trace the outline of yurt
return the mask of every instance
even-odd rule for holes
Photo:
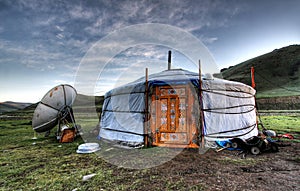
[[[159,146],[185,148],[197,148],[204,142],[213,142],[219,140],[227,140],[236,137],[246,139],[258,134],[256,118],[255,97],[255,90],[251,87],[242,83],[215,78],[210,75],[200,75],[197,73],[181,69],[169,69],[158,73],[145,76],[131,83],[111,90],[105,94],[100,123],[99,138],[120,143],[124,143],[130,146]]]

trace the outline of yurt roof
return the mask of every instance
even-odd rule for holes
[[[169,70],[165,70],[161,72],[149,75],[148,78],[149,85],[160,85],[171,84],[169,85],[192,83],[196,86],[199,82],[199,74],[197,73],[182,69],[171,69]],[[242,83],[238,82],[230,81],[218,78],[213,78],[212,75],[205,74],[204,76],[202,73],[201,77],[203,85],[203,89],[221,89],[227,91],[236,91],[245,92],[255,96],[255,90],[251,87]],[[145,77],[142,77],[132,82],[116,88],[109,91],[105,95],[111,95],[121,91],[124,93],[128,91],[128,93],[135,91],[143,91],[144,86],[138,86],[145,83]]]

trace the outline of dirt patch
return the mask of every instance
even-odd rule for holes
[[[249,154],[244,157],[243,155],[238,155],[238,151],[231,151],[225,150],[216,154],[215,150],[210,150],[204,154],[199,154],[197,150],[185,150],[170,161],[160,166],[148,170],[147,173],[141,173],[139,177],[143,184],[135,190],[143,190],[146,188],[149,190],[300,190],[300,143],[291,143],[291,146],[280,147],[280,151],[276,153],[263,153],[256,156]]]

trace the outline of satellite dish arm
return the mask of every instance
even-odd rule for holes
[[[58,112],[58,124],[57,135],[59,135],[61,131],[61,126],[64,125],[69,124],[67,123],[72,123],[73,127],[74,127],[76,132],[78,132],[77,126],[75,120],[73,113],[73,109],[69,106],[66,106]]]

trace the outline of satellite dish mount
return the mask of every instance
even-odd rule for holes
[[[60,141],[61,137],[60,135],[63,130],[64,130],[63,128],[64,126],[68,127],[71,122],[73,128],[75,129],[75,132],[79,132],[77,127],[73,113],[73,109],[70,106],[66,105],[61,109],[59,111],[57,116],[58,122],[57,137]]]

